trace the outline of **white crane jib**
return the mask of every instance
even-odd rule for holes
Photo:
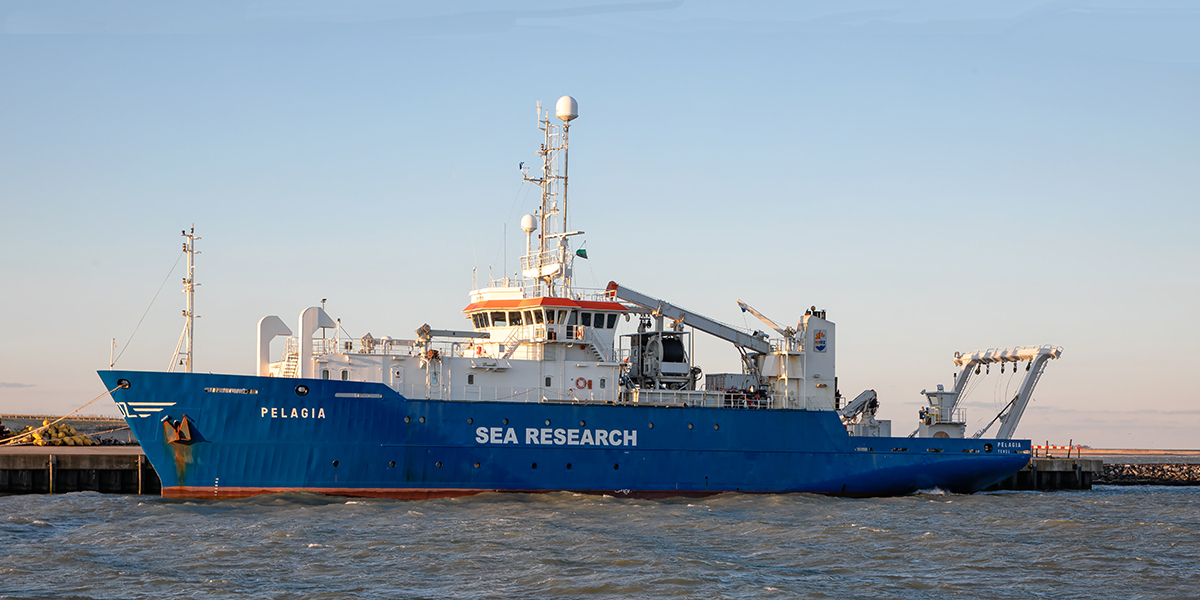
[[[955,379],[955,406],[961,403],[971,377],[977,372],[980,366],[995,363],[1014,363],[1027,362],[1026,374],[1017,394],[994,420],[972,437],[979,438],[998,420],[1002,423],[996,439],[1011,439],[1020,420],[1032,396],[1032,392],[1044,370],[1045,365],[1049,360],[1059,358],[1063,350],[1061,346],[1043,345],[981,350],[965,354],[956,353],[953,363],[961,368]]]
[[[737,303],[740,309],[744,312],[749,312],[775,331],[782,335],[787,344],[787,351],[791,352],[796,350],[796,337],[797,330],[790,327],[783,328],[745,302],[738,300]]]
[[[778,347],[773,347],[767,335],[761,332],[749,333],[715,321],[662,300],[650,297],[610,281],[606,289],[609,294],[624,301],[648,310],[656,320],[655,331],[663,331],[663,318],[671,319],[675,326],[687,325],[734,344],[741,354],[745,370],[760,385],[766,385],[782,407],[816,410],[832,410],[835,405],[836,390],[834,324],[825,319],[825,311],[810,310],[805,313],[798,328],[805,333],[801,336],[789,328],[771,327],[785,336],[785,342]],[[775,324],[743,303],[738,305],[761,318],[770,326]]]
[[[620,285],[615,282],[610,282],[605,290],[618,298],[646,309],[656,318],[657,328],[661,330],[661,319],[665,317],[677,323],[684,323],[692,327],[756,353],[767,354],[772,350],[768,340],[725,325],[662,300],[653,298]]]

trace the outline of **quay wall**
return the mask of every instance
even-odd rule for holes
[[[126,494],[159,494],[161,489],[159,478],[138,447],[119,446],[59,447],[16,446],[0,448],[0,494],[61,493],[85,491]]]

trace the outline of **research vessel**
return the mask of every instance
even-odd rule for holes
[[[1030,442],[1011,435],[1046,361],[1062,353],[1059,347],[1035,346],[955,355],[960,371],[951,390],[931,391],[912,435],[892,436],[890,422],[874,419],[879,400],[870,389],[846,402],[837,388],[835,323],[814,306],[804,311],[795,326],[782,327],[742,301],[738,307],[762,320],[771,333],[736,328],[613,281],[604,289],[582,289],[573,280],[575,261],[587,255],[571,241],[580,234],[569,221],[567,162],[569,130],[578,113],[576,100],[564,95],[551,112],[538,107],[540,173],[532,174],[522,165],[522,177],[541,188],[541,206],[520,221],[526,241],[518,275],[475,286],[463,311],[468,325],[446,330],[423,325],[404,338],[367,334],[351,340],[321,306],[304,309],[292,329],[276,315],[259,320],[255,375],[194,373],[191,369],[195,232],[183,232],[188,257],[186,326],[168,372],[106,370],[98,372],[157,472],[165,497],[230,498],[293,491],[351,496],[414,499],[496,492],[569,491],[639,497],[690,496],[727,492],[772,493],[804,492],[844,496],[902,495],[929,488],[970,494],[1005,479],[1029,463]],[[969,378],[983,365],[1027,362],[1026,385],[997,419],[1002,430],[995,438],[967,437],[959,403]],[[691,337],[699,331],[730,342],[742,358],[739,373],[704,374],[691,358]]]

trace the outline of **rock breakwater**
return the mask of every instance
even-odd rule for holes
[[[1096,475],[1093,479],[1093,484],[1106,485],[1200,485],[1200,464],[1105,464],[1102,473]]]

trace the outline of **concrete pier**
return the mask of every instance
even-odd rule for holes
[[[989,488],[988,491],[1001,490],[1041,490],[1045,491],[1069,489],[1074,490],[1090,490],[1094,480],[1104,473],[1103,460],[1084,458],[1032,458],[1029,465],[1009,478]]]
[[[63,493],[82,491],[128,494],[160,494],[161,482],[139,446],[42,447],[34,446],[0,447],[0,494]]]

